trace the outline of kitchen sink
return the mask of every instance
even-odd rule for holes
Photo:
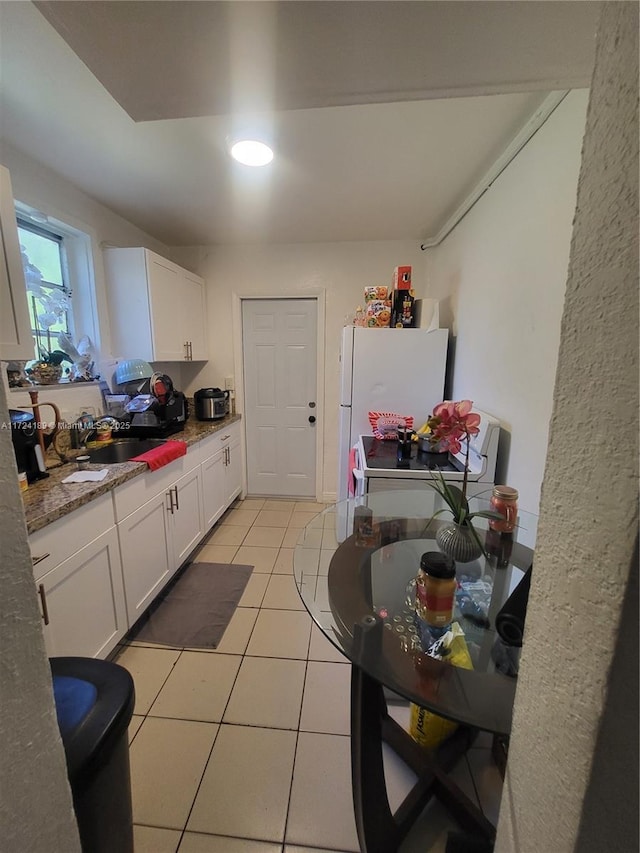
[[[87,451],[91,463],[102,464],[110,464],[126,462],[140,454],[166,443],[166,439],[144,439],[128,438],[115,440],[106,446]]]

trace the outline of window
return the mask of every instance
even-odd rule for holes
[[[48,370],[54,381],[63,383],[95,380],[100,371],[98,361],[102,339],[98,316],[94,269],[94,256],[97,252],[97,236],[81,222],[58,219],[54,213],[46,213],[15,199],[16,218],[26,286],[32,335],[34,340],[34,359],[39,361],[52,352],[64,353],[67,357],[59,364],[59,355],[54,357],[53,364],[59,366],[59,371]],[[21,367],[28,373],[31,367]]]
[[[59,333],[74,336],[71,296],[68,277],[63,235],[18,218],[18,232],[27,291],[31,328],[34,337],[36,358],[42,358],[60,347],[58,340]]]

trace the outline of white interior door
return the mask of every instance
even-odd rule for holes
[[[316,427],[319,416],[317,405],[317,304],[315,299],[245,299],[242,304],[243,346],[248,495],[316,498]]]

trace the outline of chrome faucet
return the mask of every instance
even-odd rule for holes
[[[100,425],[106,424],[113,429],[117,429],[119,422],[112,416],[108,415],[104,415],[92,421],[90,426],[81,427],[80,423],[86,423],[86,419],[82,419],[75,424],[72,433],[72,439],[75,436],[78,447],[85,447],[87,442],[98,429]],[[74,445],[74,441],[72,440],[72,446]]]

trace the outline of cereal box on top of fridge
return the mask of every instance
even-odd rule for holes
[[[389,326],[391,318],[391,300],[374,300],[366,303],[365,320],[365,325],[370,328],[375,327],[379,327],[383,328]]]
[[[390,298],[389,288],[386,286],[369,286],[364,288],[364,296],[365,302],[368,302],[376,300],[386,300]]]
[[[411,290],[412,266],[399,266],[395,268],[393,276],[393,290]]]

